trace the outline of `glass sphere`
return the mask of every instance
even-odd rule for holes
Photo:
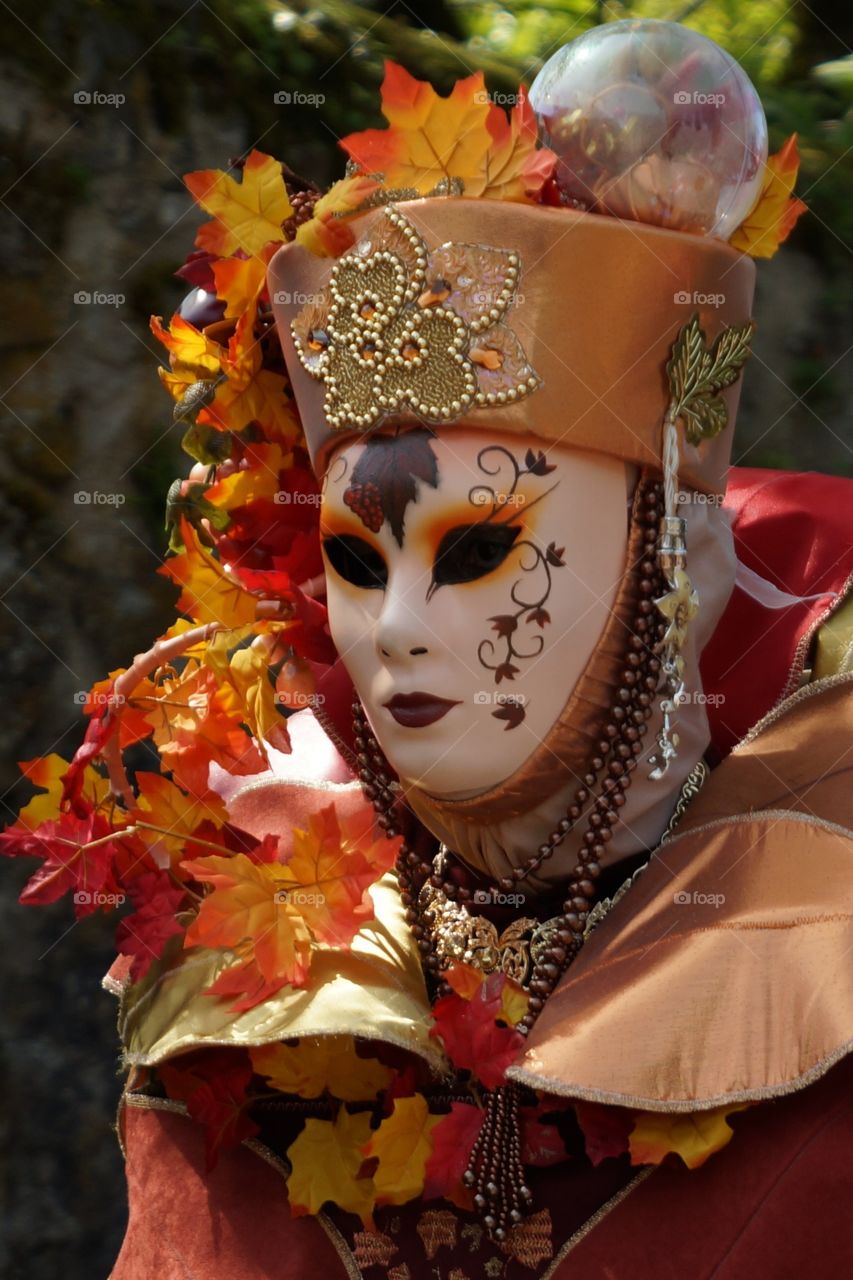
[[[529,97],[537,116],[541,140],[557,154],[556,182],[567,205],[669,228],[728,239],[750,211],[759,194],[767,152],[767,124],[758,94],[739,64],[712,40],[676,23],[649,19],[619,21],[594,28],[561,48],[548,60],[533,83]]]

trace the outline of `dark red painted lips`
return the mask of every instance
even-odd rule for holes
[[[433,695],[417,691],[409,694],[397,694],[384,704],[397,722],[405,727],[423,727],[433,723],[441,718],[453,707],[459,704],[460,700],[449,700]]]

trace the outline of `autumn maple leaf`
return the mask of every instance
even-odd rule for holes
[[[164,769],[169,770],[175,783],[195,797],[207,797],[209,790],[208,782],[210,767],[213,762],[234,776],[250,775],[266,768],[268,764],[245,728],[245,715],[231,683],[220,683],[213,669],[188,665],[177,679],[164,681],[160,689],[147,702],[147,713]],[[221,813],[214,801],[214,809],[221,819]]]
[[[17,820],[8,830],[12,831],[35,831],[46,821],[59,818],[64,787],[62,781],[71,764],[55,752],[45,756],[18,763],[21,772],[40,791],[19,812]],[[80,781],[80,798],[86,813],[99,808],[110,798],[110,783],[90,764],[83,771]]]
[[[796,132],[788,138],[779,151],[770,156],[766,162],[761,190],[751,211],[729,239],[733,247],[754,257],[770,258],[788,237],[799,217],[808,210],[806,204],[792,194],[799,168]]]
[[[521,1033],[505,1023],[509,1006],[503,992],[510,980],[502,973],[490,975],[495,981],[483,981],[470,997],[460,995],[457,990],[437,1001],[433,1008],[434,1025],[430,1028],[430,1035],[441,1040],[448,1055],[456,1068],[469,1070],[488,1088],[496,1088],[504,1082],[506,1070],[517,1057],[525,1042]],[[523,999],[514,1012],[523,1008]]]
[[[186,860],[181,865],[184,872],[202,882],[213,884],[214,890],[202,902],[197,917],[188,928],[184,945],[228,948],[236,953],[237,963],[224,970],[208,990],[208,994],[239,997],[231,1009],[238,1011],[254,1007],[286,985],[305,986],[310,963],[311,935],[300,911],[290,903],[284,888],[281,863],[256,863],[242,853],[228,858],[216,856]]]
[[[296,904],[315,938],[320,942],[341,946],[348,945],[359,928],[374,916],[374,907],[368,889],[395,864],[400,838],[390,839],[381,834],[377,837],[373,809],[367,803],[350,815],[340,815],[331,803],[310,817],[307,831],[293,830],[293,852],[287,862],[278,868],[280,886]]]
[[[9,856],[31,856],[43,858],[43,862],[21,892],[19,900],[27,905],[42,905],[56,901],[65,894],[73,891],[75,915],[81,918],[103,908],[114,909],[121,892],[112,877],[113,864],[123,839],[133,841],[133,836],[121,837],[121,828],[114,827],[100,814],[91,811],[84,817],[71,813],[62,814],[58,820],[44,822],[34,831],[18,828],[0,832],[0,853]],[[142,848],[136,841],[135,848],[140,855]]]
[[[174,884],[167,875],[152,871],[147,871],[135,879],[131,890],[137,910],[123,919],[117,929],[116,940],[119,953],[133,957],[130,972],[133,982],[144,977],[154,960],[159,959],[169,938],[183,932],[183,926],[176,920],[176,913],[187,901],[185,892]]]
[[[233,577],[227,572],[223,565],[204,549],[195,531],[186,519],[181,518],[181,533],[185,551],[169,559],[157,571],[183,588],[178,604],[178,609],[199,623],[215,622],[233,628],[256,621],[256,599]]]
[[[259,423],[268,436],[292,440],[299,434],[299,419],[294,411],[286,377],[263,367],[263,354],[260,338],[254,334],[254,310],[248,310],[240,315],[227,349],[222,352],[221,367],[226,376],[224,381],[219,381],[214,399],[197,413],[197,422],[224,431],[240,431],[254,422]]]
[[[205,1139],[206,1169],[208,1173],[216,1166],[220,1150],[237,1146],[260,1131],[258,1125],[245,1113],[248,1103],[247,1090],[253,1075],[252,1066],[243,1052],[229,1049],[213,1053],[206,1052],[192,1058],[188,1067],[165,1063],[158,1066],[158,1074],[170,1099],[185,1102],[189,1115],[204,1126]]]
[[[384,1118],[363,1149],[365,1159],[378,1158],[378,1164],[373,1174],[377,1204],[401,1204],[414,1198],[424,1190],[426,1164],[432,1152],[432,1133],[443,1118],[429,1112],[426,1100],[422,1095],[416,1094],[411,1097],[395,1098],[392,1114]]]
[[[652,1112],[635,1112],[636,1122],[629,1136],[629,1146],[632,1164],[659,1164],[670,1153],[677,1154],[690,1169],[697,1168],[731,1140],[734,1133],[727,1122],[729,1116],[748,1107],[750,1103],[727,1104],[704,1111],[687,1114]]]
[[[381,174],[385,188],[413,188],[425,196],[443,179],[460,179],[466,196],[534,202],[552,173],[557,158],[549,150],[539,148],[535,117],[523,88],[509,119],[502,108],[490,102],[482,71],[457,82],[448,98],[441,98],[428,82],[417,81],[403,67],[386,60],[380,107],[390,127],[384,130],[372,129],[343,138],[341,145],[363,174]]]
[[[332,1202],[346,1212],[359,1215],[368,1231],[374,1228],[372,1212],[375,1204],[375,1189],[372,1177],[357,1177],[364,1162],[363,1148],[370,1135],[370,1113],[362,1111],[352,1115],[342,1106],[334,1122],[310,1118],[286,1153],[291,1169],[287,1184],[291,1215],[295,1217],[319,1213],[326,1202]]]
[[[273,1089],[307,1098],[316,1098],[327,1092],[335,1098],[347,1101],[371,1101],[388,1085],[394,1072],[374,1058],[366,1058],[357,1054],[353,1036],[320,1036],[312,1038],[301,1038],[295,1046],[278,1043],[250,1049],[254,1070],[267,1079]]]
[[[621,1155],[628,1151],[628,1137],[634,1124],[634,1114],[625,1108],[605,1105],[577,1099],[573,1104],[577,1119],[584,1138],[586,1154],[594,1166],[600,1164],[604,1159]]]
[[[200,249],[225,258],[239,250],[251,256],[261,253],[271,242],[284,242],[283,224],[293,213],[285,185],[281,163],[268,155],[253,149],[243,165],[241,183],[220,169],[199,171],[185,175],[184,182],[192,195],[205,211],[213,215],[213,221],[204,224],[197,233],[196,244]]]
[[[170,779],[161,774],[140,770],[135,776],[138,792],[136,803],[127,814],[132,822],[145,825],[140,831],[140,838],[148,846],[156,863],[164,869],[177,864],[186,841],[202,822],[211,822],[221,827],[227,820],[227,811],[221,798],[215,792],[206,792],[201,796],[186,793]]]
[[[297,242],[318,256],[338,257],[353,245],[355,237],[348,224],[348,216],[355,214],[378,188],[379,184],[376,179],[364,174],[354,174],[334,184],[314,205],[311,218],[299,226],[296,235]]]
[[[450,1113],[441,1117],[431,1133],[432,1150],[425,1167],[423,1197],[427,1199],[442,1197],[450,1199],[461,1208],[471,1208],[471,1193],[462,1185],[462,1177],[469,1162],[471,1152],[482,1125],[485,1113],[481,1108],[461,1102],[452,1102]]]

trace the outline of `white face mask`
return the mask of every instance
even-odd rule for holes
[[[379,434],[341,446],[332,457],[325,476],[321,520],[331,633],[385,755],[402,780],[441,798],[462,797],[490,789],[514,773],[536,749],[557,720],[600,635],[623,572],[627,541],[626,468],[620,460],[549,444],[537,439],[481,430],[418,427]]]

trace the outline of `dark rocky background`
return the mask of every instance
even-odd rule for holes
[[[180,180],[187,170],[223,166],[255,144],[325,184],[343,172],[336,137],[375,123],[382,57],[393,57],[446,92],[456,78],[482,66],[492,90],[509,90],[535,74],[541,58],[597,20],[634,15],[680,18],[726,44],[759,84],[770,118],[773,148],[798,128],[804,158],[799,190],[813,210],[775,260],[760,265],[755,356],[748,369],[735,453],[742,464],[852,472],[851,391],[851,85],[849,31],[832,3],[609,4],[450,3],[277,3],[258,0],[47,0],[39,4],[11,0],[3,6],[0,203],[0,374],[2,415],[0,585],[4,724],[0,822],[12,821],[29,790],[18,784],[15,762],[55,750],[69,757],[82,735],[78,695],[157,636],[172,619],[173,589],[154,572],[163,555],[162,509],[168,483],[187,468],[155,370],[162,357],[146,325],[151,311],[169,317],[185,291],[172,274],[190,249],[198,219]],[[98,918],[74,926],[70,905],[25,910],[15,900],[32,867],[8,862],[0,881],[2,1138],[0,1157],[0,1275],[28,1280],[96,1280],[107,1275],[121,1241],[125,1211],[122,1160],[111,1128],[119,1091],[114,1001],[98,985],[112,958],[114,922]],[[293,88],[326,96],[319,108],[275,104],[274,92]],[[114,495],[110,503],[78,504],[80,490]],[[120,295],[112,304],[74,301],[79,293]],[[97,95],[124,95],[117,106],[96,100]]]

